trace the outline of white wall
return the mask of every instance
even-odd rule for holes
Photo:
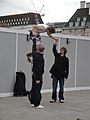
[[[26,76],[26,89],[29,90],[30,90],[32,81],[31,64],[27,62],[25,56],[27,52],[31,51],[32,43],[32,41],[27,41],[27,33],[24,33],[10,29],[0,29],[0,96],[8,96],[12,95],[15,81],[15,72],[18,71],[22,70],[25,74]],[[66,80],[65,85],[65,90],[75,90],[86,89],[90,89],[90,79],[89,81],[90,76],[89,71],[90,71],[90,67],[89,63],[90,59],[90,38],[88,37],[74,36],[58,34],[56,34],[54,35],[60,38],[60,39],[59,43],[57,47],[58,49],[63,46],[67,48],[68,51],[67,55],[70,61],[70,72],[68,80]],[[43,88],[42,92],[47,92],[51,90],[52,86],[52,79],[51,79],[49,71],[54,61],[54,57],[52,52],[53,40],[45,35],[42,35],[42,40],[45,47],[45,55],[44,53],[45,61],[45,72],[43,78]],[[69,38],[70,44],[66,44],[66,39]]]

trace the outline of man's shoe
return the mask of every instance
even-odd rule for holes
[[[60,103],[64,103],[64,100],[61,99],[60,101],[59,99]]]
[[[56,102],[56,100],[51,100],[50,103],[52,103]]]
[[[34,107],[34,104],[31,104],[31,107]]]
[[[40,105],[34,108],[40,109],[43,109],[45,107]]]

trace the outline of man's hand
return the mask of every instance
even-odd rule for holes
[[[57,44],[59,40],[59,38],[54,38],[55,44]]]
[[[57,41],[58,43],[59,39],[60,38],[55,37],[55,41]]]
[[[36,80],[36,83],[39,84],[41,82],[38,80]]]

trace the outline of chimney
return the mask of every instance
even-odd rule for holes
[[[87,2],[86,4],[86,8],[89,8],[89,16],[90,14],[90,2]]]
[[[85,2],[87,1],[80,1],[80,8],[85,8]]]

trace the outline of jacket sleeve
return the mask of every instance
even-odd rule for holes
[[[58,53],[56,47],[58,45],[54,44],[53,45],[53,52],[54,56],[57,56]]]
[[[41,80],[42,74],[45,72],[43,71],[42,70],[43,64],[39,62],[37,66],[36,75],[36,80]]]
[[[65,78],[68,79],[69,69],[69,59],[67,57],[67,61],[66,70]]]
[[[31,41],[33,41],[32,50],[32,54],[33,56],[36,52],[36,39],[35,38]]]
[[[34,64],[33,68],[33,72],[35,75],[35,79],[37,80],[41,80],[42,75],[44,72],[44,61],[43,56],[42,56],[37,53],[37,54],[34,55],[33,66]]]

